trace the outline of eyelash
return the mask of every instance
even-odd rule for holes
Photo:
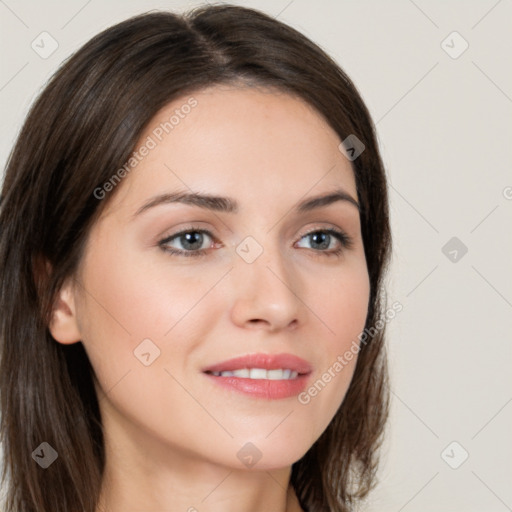
[[[215,237],[207,230],[192,227],[178,232],[159,241],[158,245],[163,251],[172,255],[190,257],[201,257],[206,255],[208,249],[194,250],[185,251],[167,247],[164,245],[186,234],[195,233],[205,234],[211,238],[214,242],[216,241]],[[328,251],[310,249],[313,251],[319,256],[324,256],[331,257],[335,256],[339,257],[341,253],[353,247],[353,239],[343,231],[331,228],[320,229],[316,228],[308,232],[301,236],[300,240],[310,235],[320,233],[326,233],[334,237],[340,242],[340,246],[336,249]]]

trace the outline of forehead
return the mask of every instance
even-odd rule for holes
[[[341,140],[319,113],[303,101],[280,91],[230,86],[216,86],[177,99],[165,106],[148,124],[134,149],[139,155],[123,179],[130,186],[118,185],[124,190],[114,198],[114,203],[124,202],[133,209],[143,199],[155,194],[177,189],[238,197],[241,203],[246,199],[259,197],[267,203],[274,201],[281,203],[296,202],[303,196],[342,187],[356,199],[355,180],[351,164],[338,148]]]

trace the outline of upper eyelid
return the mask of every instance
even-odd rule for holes
[[[211,232],[212,231],[207,229],[198,227],[196,228],[192,227],[190,228],[186,228],[178,231],[178,232],[167,235],[163,237],[160,241],[160,242],[170,240],[178,237],[184,234],[192,232],[198,232],[203,234],[207,234],[209,236],[213,239],[216,239],[215,235]]]
[[[213,238],[217,238],[210,229],[204,228],[197,226],[190,226],[168,235],[165,235],[162,239],[164,240],[173,238],[181,235],[187,233],[194,232],[198,232],[207,234]],[[315,226],[317,227],[310,228],[304,233],[300,236],[302,237],[317,231],[328,231],[330,230],[337,231],[348,236],[348,234],[346,230],[342,228],[329,226]]]

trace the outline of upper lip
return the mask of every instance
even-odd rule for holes
[[[289,353],[274,354],[257,353],[242,356],[223,361],[207,367],[202,370],[204,372],[216,372],[231,371],[248,368],[260,368],[269,370],[278,369],[288,369],[295,371],[299,374],[307,374],[312,371],[312,367],[306,360]]]

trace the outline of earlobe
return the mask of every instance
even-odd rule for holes
[[[76,315],[74,288],[72,279],[69,279],[65,285],[60,290],[53,307],[51,321],[49,327],[50,332],[56,341],[63,344],[72,344],[81,341],[81,336]]]

